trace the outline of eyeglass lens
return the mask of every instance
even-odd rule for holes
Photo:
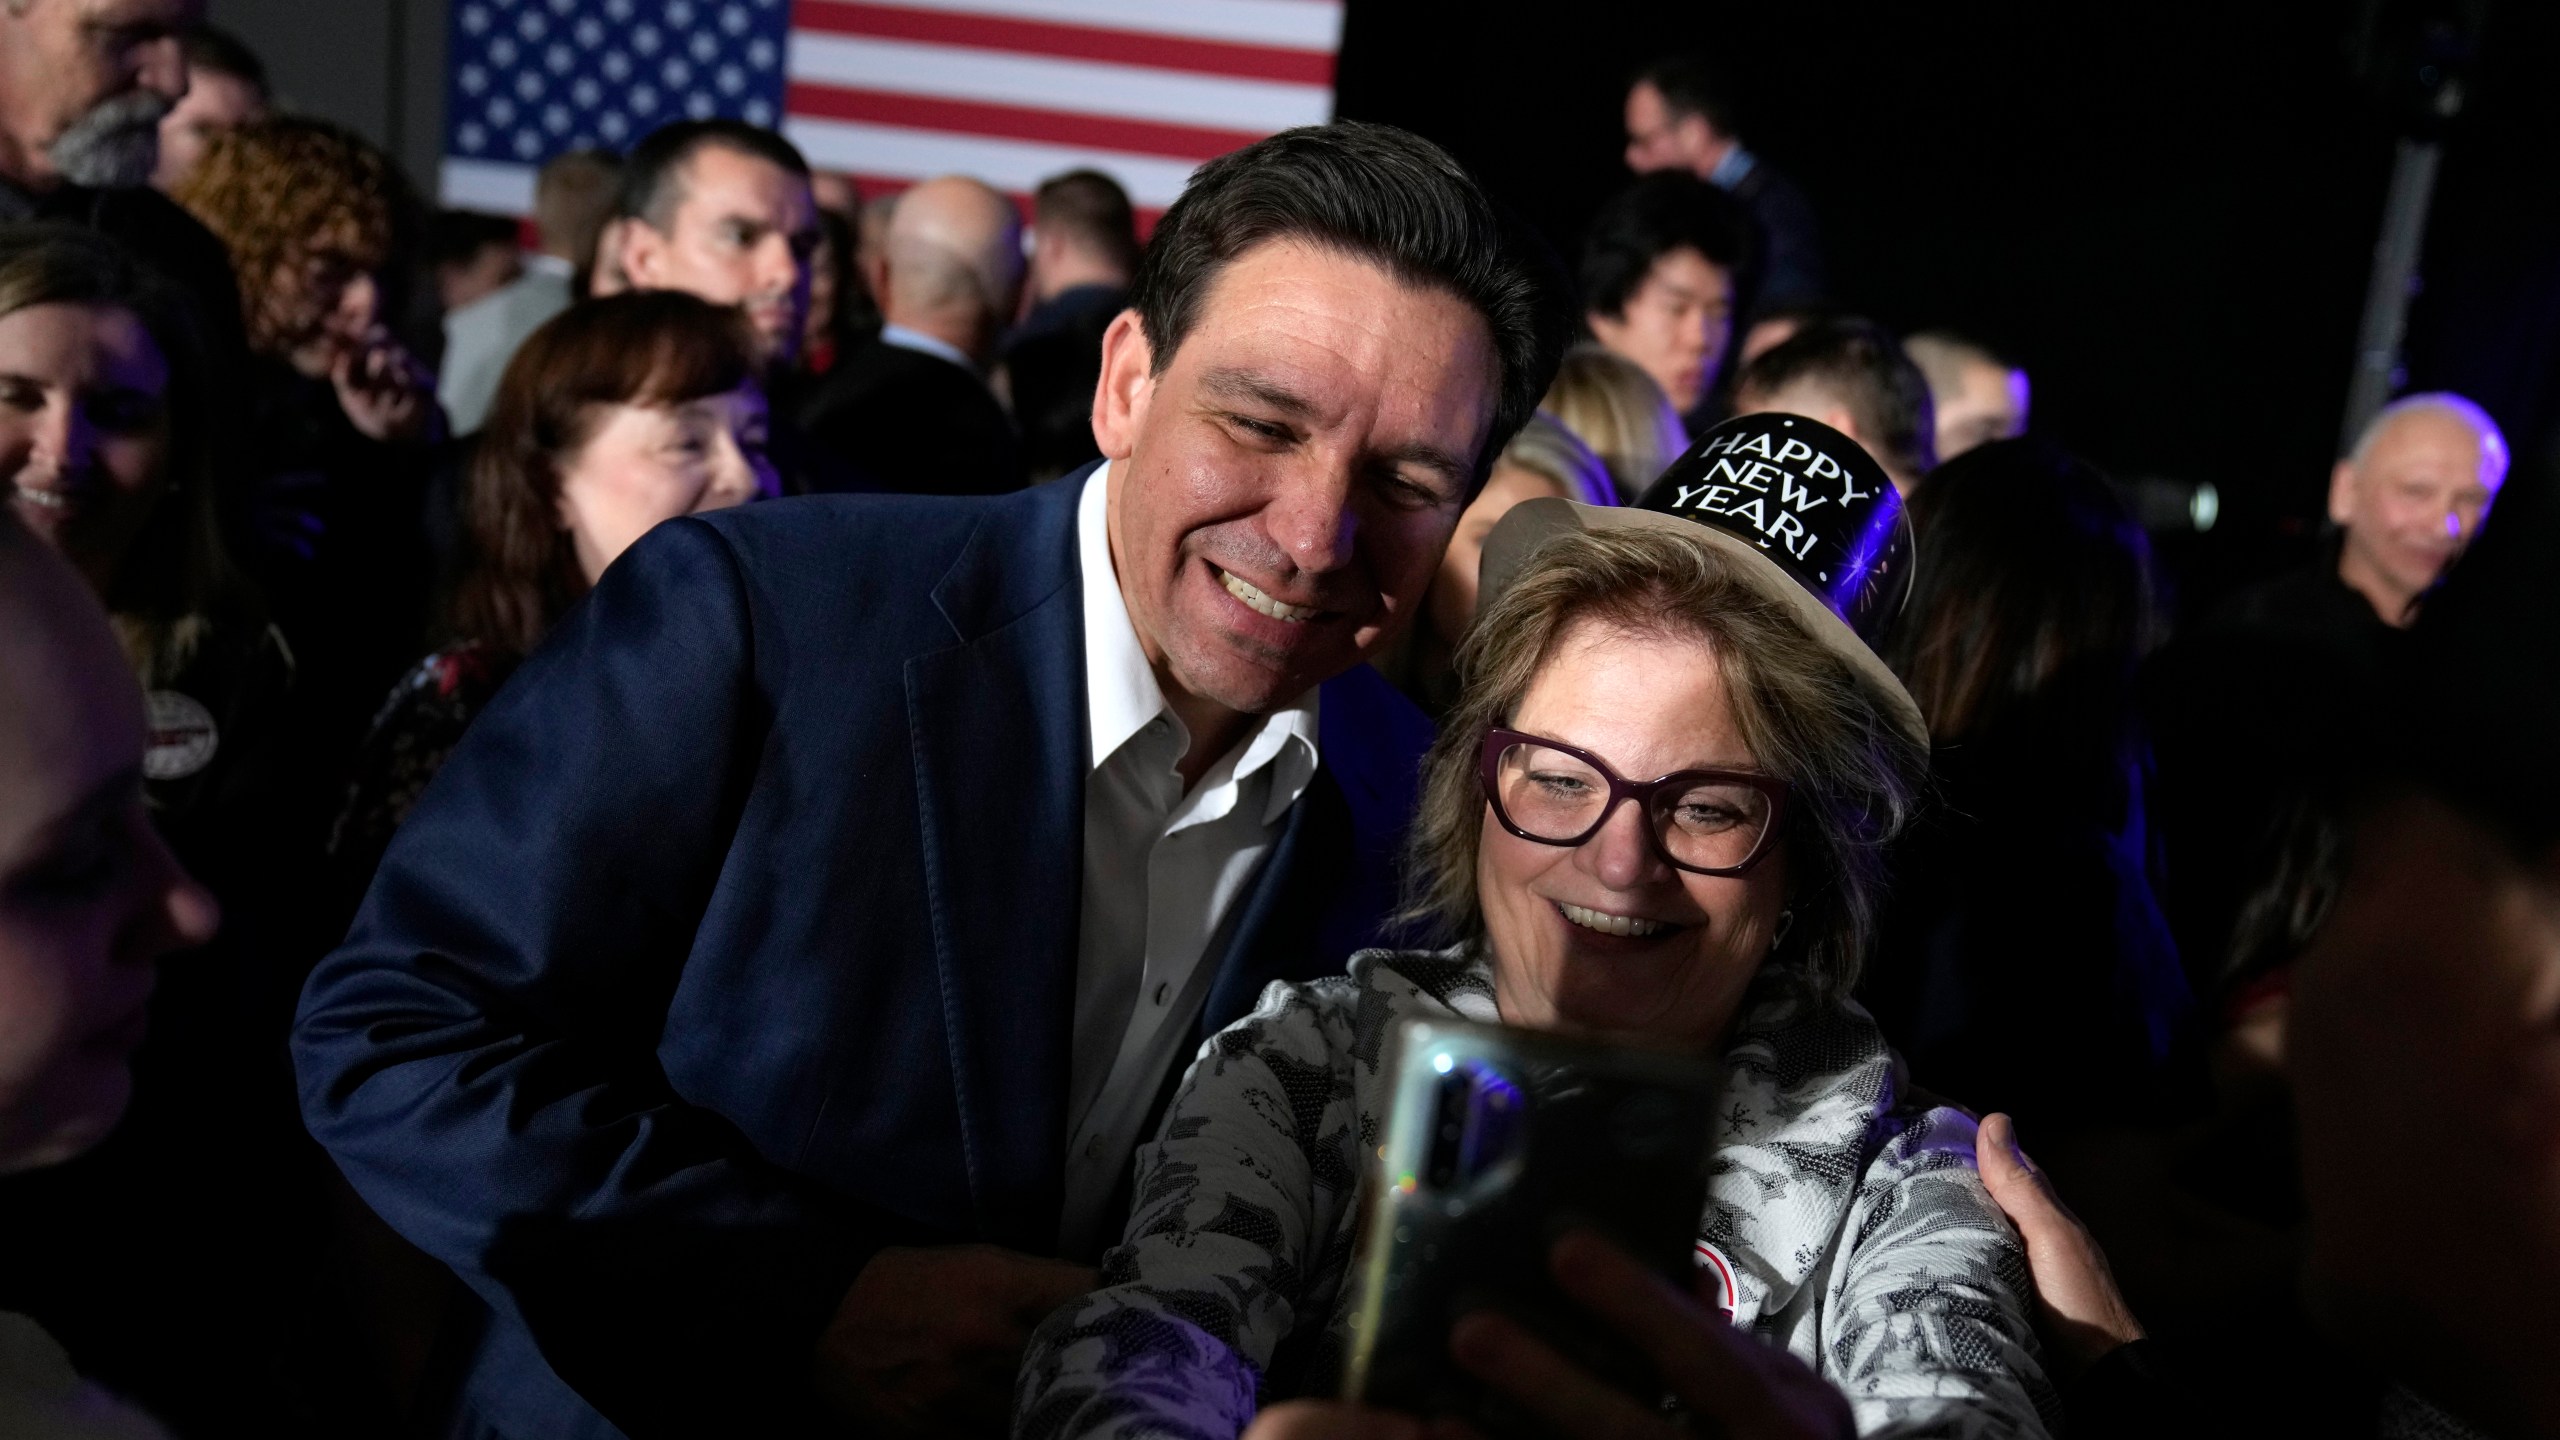
[[[1582,759],[1547,746],[1523,743],[1506,748],[1497,762],[1497,794],[1504,816],[1534,838],[1559,843],[1579,842],[1599,825],[1611,794],[1609,778]],[[1771,806],[1769,795],[1747,784],[1703,779],[1655,792],[1649,818],[1666,850],[1680,863],[1711,870],[1740,866],[1751,856],[1768,824]]]

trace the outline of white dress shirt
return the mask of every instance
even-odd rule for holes
[[[1186,792],[1176,766],[1191,744],[1186,728],[1166,702],[1131,623],[1109,549],[1107,463],[1085,483],[1078,514],[1089,726],[1078,969],[1073,1023],[1062,1249],[1070,1256],[1092,1256],[1118,1239],[1108,1207],[1130,1171],[1148,1112],[1173,1069],[1191,1054],[1190,1038],[1220,958],[1224,922],[1252,880],[1317,767],[1317,692],[1261,719]]]
[[[899,325],[885,325],[877,336],[882,343],[933,356],[959,367],[975,377],[983,378],[979,366],[967,353],[940,338]]]

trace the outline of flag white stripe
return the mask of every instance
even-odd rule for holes
[[[1194,166],[1187,162],[1152,156],[793,116],[786,119],[783,130],[817,168],[863,175],[920,180],[953,173],[972,175],[1002,190],[1025,193],[1061,171],[1083,167],[1098,168],[1120,182],[1138,206],[1162,209],[1180,195]]]
[[[1330,88],[895,40],[844,36],[801,30],[792,34],[786,73],[792,81],[936,98],[1265,133],[1328,121],[1334,100]]]
[[[1338,0],[1076,0],[1070,5],[1054,0],[872,0],[894,8],[992,17],[1331,53],[1338,48],[1343,9]]]
[[[537,171],[533,166],[446,157],[441,162],[439,181],[441,203],[447,207],[474,210],[521,217],[532,213]]]

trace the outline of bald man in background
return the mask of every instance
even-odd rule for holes
[[[2338,529],[2313,564],[2238,593],[2160,653],[2149,689],[2159,782],[2157,811],[2170,875],[2170,916],[2192,976],[2206,985],[2227,954],[2238,914],[2267,868],[2288,818],[2305,797],[2391,741],[2375,724],[2396,695],[2394,677],[2422,600],[2466,549],[2491,507],[2508,468],[2508,447],[2491,417],[2459,394],[2425,393],[2396,399],[2371,420],[2332,471],[2328,513]]]
[[[1010,199],[977,180],[954,176],[927,181],[902,194],[891,213],[883,250],[873,263],[884,328],[877,337],[850,351],[803,401],[797,418],[810,443],[849,463],[877,489],[904,493],[989,494],[1021,488],[1026,478],[1018,433],[985,379],[1005,327],[1016,313],[1024,276],[1020,218]]]

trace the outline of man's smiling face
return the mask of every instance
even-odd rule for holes
[[[1136,312],[1124,312],[1108,333],[1094,420],[1103,453],[1111,459],[1111,552],[1133,625],[1162,685],[1239,714],[1265,714],[1364,659],[1419,602],[1471,492],[1497,403],[1500,369],[1487,321],[1447,290],[1413,285],[1367,259],[1293,240],[1271,240],[1242,253],[1202,293],[1192,328],[1159,374]]]

